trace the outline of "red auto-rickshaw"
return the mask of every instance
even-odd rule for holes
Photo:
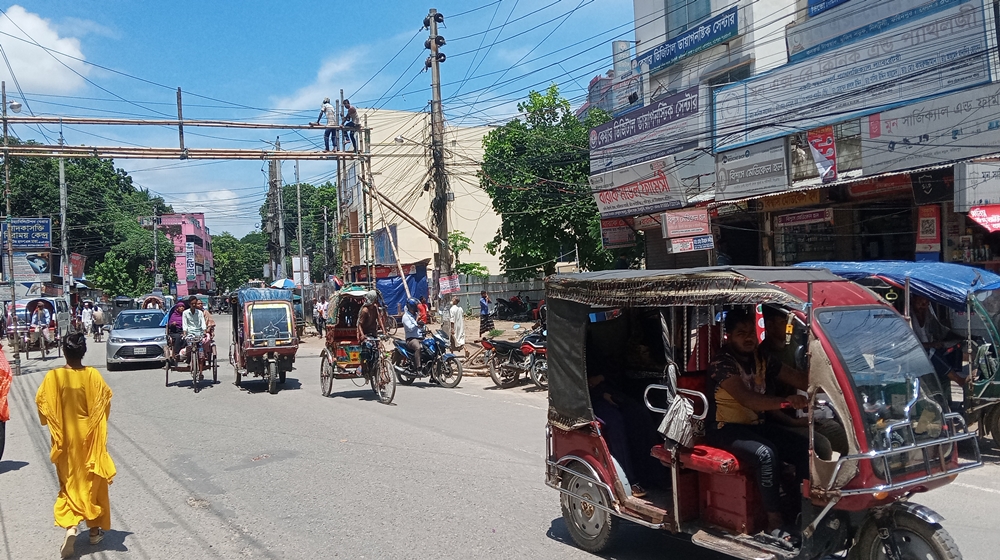
[[[595,553],[608,547],[623,520],[651,528],[689,534],[694,544],[739,558],[815,559],[848,551],[852,559],[913,558],[948,560],[962,557],[936,513],[908,499],[951,482],[960,473],[982,465],[975,433],[967,430],[961,415],[951,412],[931,365],[905,319],[865,288],[823,270],[802,268],[717,267],[664,271],[614,271],[552,276],[547,279],[549,386],[546,483],[561,493],[562,513],[573,540],[582,548]],[[762,304],[781,311],[787,319],[786,340],[795,369],[808,373],[809,480],[797,481],[784,470],[797,517],[792,513],[799,539],[779,540],[761,534],[766,521],[753,471],[725,449],[709,446],[697,435],[709,403],[707,369],[725,341],[723,314],[737,307],[760,310]],[[649,409],[651,425],[658,428],[672,399],[688,399],[693,410],[679,417],[696,435],[686,446],[665,438],[646,451],[662,465],[660,490],[639,498],[609,448],[604,421],[595,415],[588,388],[588,366],[620,376],[622,391]],[[815,451],[817,421],[826,412],[846,433],[846,450],[821,459]]]

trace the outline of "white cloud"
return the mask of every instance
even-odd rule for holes
[[[323,61],[312,83],[300,88],[289,96],[281,97],[276,100],[276,106],[289,109],[302,110],[314,108],[318,111],[323,99],[327,97],[334,99],[339,98],[339,93],[342,88],[348,96],[364,83],[364,72],[360,70],[364,67],[364,62],[368,49],[364,47],[357,47],[337,55],[332,56]]]
[[[81,37],[92,35],[114,39],[121,39],[121,33],[117,30],[94,21],[72,17],[67,17],[55,26],[55,30],[62,35]]]
[[[85,59],[79,39],[61,35],[52,22],[26,10],[18,5],[13,5],[6,11],[7,17],[0,16],[0,32],[4,33],[2,42],[5,53],[22,89],[27,92],[59,94],[73,93],[85,86],[85,81],[71,70],[86,76],[91,69],[81,61],[57,53],[61,53],[80,59]],[[5,64],[0,69],[0,79],[8,80],[8,87],[12,79]],[[50,54],[41,47],[57,51]],[[59,58],[58,62],[52,55]]]

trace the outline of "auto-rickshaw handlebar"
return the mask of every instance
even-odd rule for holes
[[[709,406],[707,398],[704,394],[698,391],[679,388],[675,391],[679,394],[700,399],[703,405],[702,413],[693,415],[693,418],[697,420],[703,420],[706,418]],[[667,410],[653,406],[649,401],[648,395],[651,390],[663,390],[669,393],[673,391],[672,387],[666,385],[652,384],[647,386],[644,392],[644,402],[647,408],[651,411],[658,413],[666,414]]]

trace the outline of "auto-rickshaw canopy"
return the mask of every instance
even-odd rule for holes
[[[548,305],[549,421],[566,429],[574,429],[594,420],[587,380],[586,353],[588,323],[602,320],[595,311],[622,308],[652,308],[678,306],[720,306],[770,304],[802,309],[804,298],[781,287],[779,283],[806,283],[815,282],[848,284],[846,280],[825,270],[787,267],[708,267],[674,270],[623,270],[549,276],[546,280],[546,298]]]

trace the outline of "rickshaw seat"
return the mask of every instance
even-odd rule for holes
[[[734,475],[740,472],[740,465],[736,457],[727,451],[701,444],[697,444],[690,448],[682,448],[679,453],[681,466],[687,469],[710,474]],[[669,466],[672,460],[671,451],[662,444],[654,446],[651,451],[651,455],[659,460],[665,465]]]

